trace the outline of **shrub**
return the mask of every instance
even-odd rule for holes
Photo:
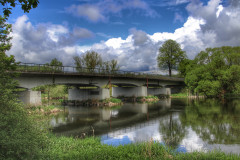
[[[4,104],[4,106],[1,106],[0,119],[0,159],[38,159],[41,155],[42,150],[45,146],[46,142],[46,137],[40,129],[39,128],[38,130],[36,125],[34,125],[34,121],[29,117],[21,104],[17,103],[17,101],[13,99]]]

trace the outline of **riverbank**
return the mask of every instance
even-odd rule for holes
[[[179,93],[175,94],[171,94],[170,97],[171,98],[194,98],[192,99],[197,98],[205,98],[205,96],[201,95],[195,96],[197,95],[190,95],[186,93]]]
[[[217,151],[205,153],[203,152],[183,153],[172,150],[157,142],[153,142],[153,141],[135,144],[130,144],[122,146],[122,145],[118,146],[114,146],[102,144],[101,143],[99,138],[92,138],[80,139],[69,137],[57,137],[53,135],[48,135],[48,144],[47,148],[44,148],[42,152],[43,153],[42,158],[45,159],[55,160],[56,159],[70,159],[68,160],[75,159],[73,160],[93,159],[103,160],[110,159],[190,159],[188,160],[197,159],[217,159],[221,160],[230,159],[239,159],[240,157],[239,155],[227,154]]]
[[[59,112],[63,112],[64,110],[60,108],[53,105],[48,106],[46,105],[42,106],[34,106],[26,107],[27,113],[30,114],[46,114],[44,115],[53,114],[58,114]]]
[[[82,101],[76,100],[64,100],[62,103],[62,105],[73,106],[84,106],[88,107],[91,106],[106,107],[110,107],[122,105],[123,103],[121,99],[113,98],[106,98],[108,99],[100,100],[86,100]]]

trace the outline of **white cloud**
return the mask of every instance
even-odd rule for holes
[[[177,29],[173,33],[165,32],[158,32],[151,35],[142,30],[132,29],[129,30],[129,36],[125,39],[121,37],[113,38],[88,46],[82,46],[76,43],[79,40],[93,36],[92,32],[83,28],[77,27],[70,31],[66,25],[44,24],[33,25],[28,21],[28,17],[26,16],[19,17],[13,25],[13,46],[9,53],[14,55],[18,61],[36,63],[45,63],[56,57],[66,65],[74,65],[72,56],[79,55],[88,50],[94,50],[101,54],[104,60],[117,59],[122,70],[145,71],[154,71],[158,70],[156,58],[157,58],[159,48],[166,40],[171,39],[176,40],[186,52],[189,58],[193,58],[202,50],[209,47],[217,47],[225,45],[235,46],[240,44],[240,9],[239,5],[231,5],[223,7],[220,0],[210,0],[208,4],[197,3],[194,1],[187,6],[190,15],[182,27]],[[97,35],[102,35],[98,33]]]
[[[101,13],[101,11],[99,7],[94,5],[73,5],[67,8],[66,9],[67,12],[72,14],[76,16],[83,17],[93,22],[101,21],[105,21],[106,20],[105,16]]]
[[[148,4],[142,0],[133,0],[129,1],[123,0],[116,1],[112,0],[103,0],[105,1],[100,1],[97,3],[90,3],[78,5],[71,5],[70,7],[66,7],[65,10],[66,12],[74,15],[80,17],[82,17],[92,22],[97,22],[101,21],[105,22],[108,20],[108,16],[109,14],[114,15],[121,15],[121,11],[127,9],[138,9],[143,11],[145,16],[155,17],[158,16],[157,12],[156,12],[148,6]]]
[[[54,58],[56,58],[63,62],[66,65],[72,65],[73,61],[72,57],[79,54],[84,51],[85,51],[91,48],[87,46],[80,47],[75,43],[82,39],[89,38],[93,36],[92,32],[84,28],[76,27],[71,31],[65,26],[61,25],[49,24],[51,23],[45,24],[39,24],[34,26],[28,21],[28,17],[25,15],[20,17],[19,17],[13,25],[13,31],[11,36],[13,37],[12,41],[11,41],[13,45],[11,49],[8,53],[14,55],[17,61],[25,62],[30,63],[45,63],[49,62]]]

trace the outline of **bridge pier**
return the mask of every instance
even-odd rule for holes
[[[171,94],[171,88],[167,88],[163,87],[164,88],[149,88],[147,89],[148,95],[155,95],[153,96],[162,95],[166,95],[170,96]]]
[[[140,87],[113,87],[112,90],[112,96],[114,97],[118,97],[122,96],[127,97],[143,97],[147,96],[147,87],[143,86],[138,86]]]
[[[111,98],[110,97],[109,89],[104,89],[100,88],[94,89],[84,89],[72,88],[74,89],[69,89],[68,92],[68,100],[78,100],[80,101],[92,99],[90,100],[102,100],[107,98]]]
[[[25,91],[17,92],[17,94],[19,98],[19,100],[23,102],[26,105],[37,106],[42,105],[41,96],[41,91],[35,91],[27,90]]]

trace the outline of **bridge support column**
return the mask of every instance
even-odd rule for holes
[[[143,86],[139,86],[141,87],[113,87],[112,90],[112,96],[114,97],[118,97],[122,96],[127,97],[143,97],[147,96],[147,87]]]
[[[29,90],[25,91],[17,92],[20,102],[21,101],[26,105],[37,106],[42,105],[41,96],[41,91],[34,91]]]
[[[110,96],[109,89],[104,89],[100,88],[96,89],[84,89],[72,88],[74,89],[69,89],[68,92],[68,100],[77,100],[81,101],[91,99],[100,100],[108,98],[110,98]]]
[[[170,96],[171,94],[171,88],[167,88],[163,87],[164,88],[149,88],[147,89],[148,95],[155,95],[153,96],[162,95],[166,95]]]

